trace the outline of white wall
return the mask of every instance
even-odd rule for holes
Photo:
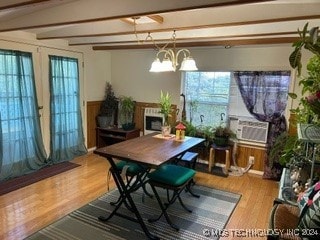
[[[111,54],[112,70],[111,74],[112,78],[112,84],[117,95],[123,95],[132,96],[136,101],[145,102],[158,102],[160,97],[160,90],[171,92],[174,103],[178,103],[180,92],[180,73],[164,72],[166,73],[150,73],[149,70],[151,64],[155,57],[156,52],[153,50],[128,50],[126,51],[112,51]]]
[[[84,89],[86,96],[86,101],[101,101],[104,97],[104,89],[107,82],[111,82],[111,56],[110,52],[102,51],[95,51],[95,52],[90,49],[84,49],[84,54],[85,84]]]
[[[120,51],[111,51],[111,74],[112,84],[117,95],[128,95],[133,97],[136,101],[149,102],[158,102],[160,90],[169,91],[172,95],[174,103],[180,106],[180,88],[181,72],[171,73],[150,73],[149,70],[151,64],[155,57],[156,52],[153,50],[122,50]],[[233,47],[229,49],[215,47],[209,48],[194,48],[190,49],[192,55],[196,61],[199,70],[206,71],[219,70],[223,71],[234,70],[292,70],[289,64],[288,58],[293,49],[290,43],[283,45],[279,45],[251,47]],[[248,115],[243,103],[233,102],[230,110],[230,114],[239,115]],[[291,86],[291,90],[300,91],[296,83],[295,86]],[[287,110],[286,115],[289,116],[289,111]],[[288,106],[292,106],[291,101]],[[304,57],[309,54],[304,54]]]

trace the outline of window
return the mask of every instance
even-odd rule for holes
[[[186,118],[195,126],[217,126],[222,124],[226,124],[228,118],[229,96],[231,76],[231,72],[186,72],[183,76],[183,91],[185,95],[186,103]]]
[[[252,117],[252,115],[247,109],[244,101],[237,84],[238,80],[234,78],[234,74],[239,72],[185,72],[182,78],[182,90],[185,95],[186,103],[186,118],[195,126],[209,126],[214,127],[222,124],[224,125],[228,123],[229,114],[239,117]],[[252,82],[258,82],[261,86],[256,89],[255,94],[250,93],[248,97],[252,97],[258,94],[259,98],[255,99],[255,112],[263,112],[263,104],[267,104],[270,109],[285,109],[287,104],[287,97],[290,81],[290,71],[276,71],[272,72],[264,71],[261,71],[250,74],[257,78]],[[245,90],[254,87],[249,83],[243,82],[242,88]],[[263,100],[265,96],[269,100]],[[252,72],[240,72],[242,73],[250,73]],[[271,114],[267,112],[266,115]]]

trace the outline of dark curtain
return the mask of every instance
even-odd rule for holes
[[[240,90],[242,98],[248,111],[258,120],[261,121],[269,122],[269,129],[267,141],[267,153],[264,162],[264,171],[263,178],[278,180],[280,179],[283,167],[277,162],[272,162],[269,158],[269,153],[272,148],[276,138],[278,135],[287,130],[286,120],[284,114],[283,116],[287,103],[287,96],[290,79],[290,71],[270,71],[266,72],[256,71],[241,71],[237,72],[234,72],[234,77]]]

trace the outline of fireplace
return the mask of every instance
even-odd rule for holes
[[[161,132],[161,126],[163,125],[164,121],[164,115],[160,113],[159,114],[160,108],[145,108],[144,113],[144,135],[149,134],[155,132]]]

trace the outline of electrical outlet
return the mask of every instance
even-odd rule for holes
[[[254,164],[254,159],[255,161],[254,157],[255,156],[249,156],[249,164]]]

